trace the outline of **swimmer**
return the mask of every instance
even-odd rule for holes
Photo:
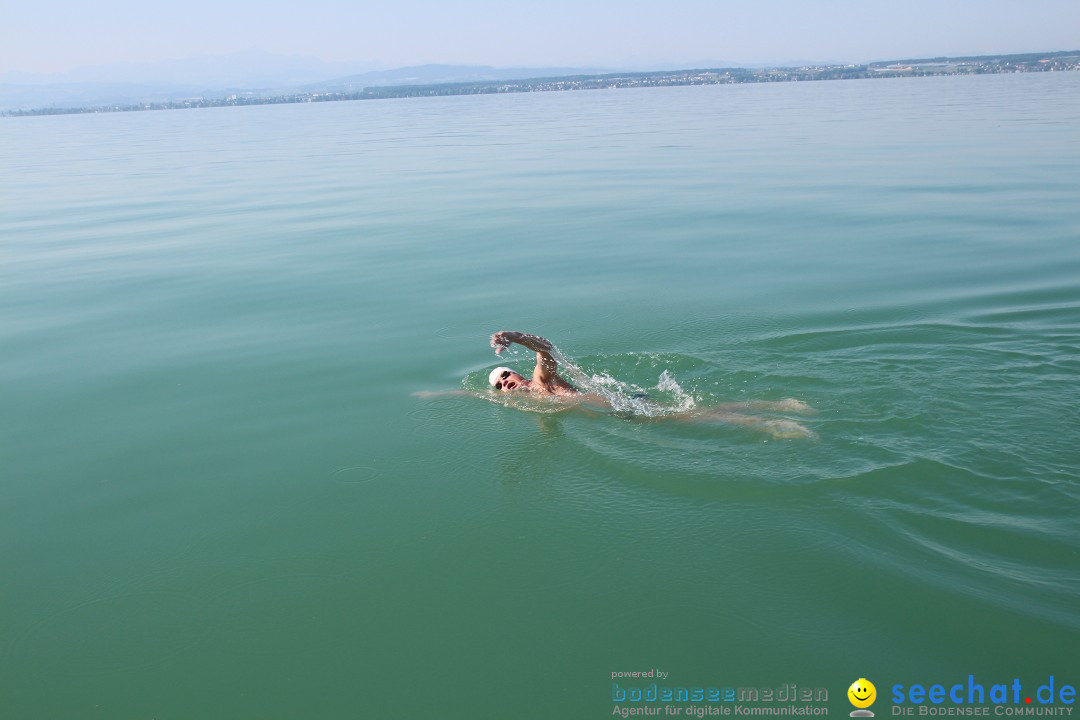
[[[530,381],[508,367],[496,367],[489,375],[489,384],[495,389],[503,392],[524,391],[540,394],[566,396],[581,395],[580,391],[558,375],[556,361],[552,354],[553,346],[548,340],[535,335],[513,331],[501,331],[492,335],[490,343],[497,355],[514,343],[519,344],[536,353],[536,364]]]
[[[573,406],[586,411],[591,407],[611,408],[611,402],[601,394],[583,392],[559,375],[555,348],[547,339],[536,335],[515,331],[500,331],[491,336],[490,344],[498,355],[512,344],[516,343],[536,353],[536,364],[530,379],[508,367],[498,367],[489,372],[488,384],[499,393],[526,393],[574,400]],[[685,410],[664,407],[664,412],[648,418],[653,420],[668,419],[699,421],[717,421],[761,430],[777,438],[798,438],[815,437],[814,433],[804,426],[792,420],[760,417],[744,414],[745,410],[804,414],[814,412],[807,404],[791,397],[778,402],[766,401],[752,401],[722,404],[708,408]],[[414,395],[425,397],[447,394],[459,394],[464,391],[452,391],[448,393],[419,392]]]

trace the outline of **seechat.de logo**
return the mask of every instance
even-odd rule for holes
[[[860,678],[853,683],[849,688],[847,693],[849,700],[856,709],[850,713],[850,717],[874,717],[874,713],[867,709],[873,704],[876,699],[876,688],[872,683],[864,678]]]

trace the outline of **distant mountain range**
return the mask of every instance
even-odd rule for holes
[[[424,85],[448,83],[483,82],[597,73],[609,71],[599,68],[548,67],[526,68],[499,68],[488,66],[471,66],[431,64],[387,70],[366,72],[308,85],[300,89],[310,91],[354,92],[369,87],[379,87],[403,85]]]
[[[427,65],[341,74],[342,67],[309,58],[292,58],[261,53],[244,53],[228,56],[205,56],[188,61],[135,65],[113,65],[42,77],[0,75],[0,114],[30,114],[182,108],[446,95],[579,89],[937,75],[1080,70],[1080,50],[1047,53],[901,60],[857,65],[808,63],[786,66],[746,66],[730,63],[701,63],[685,69],[636,71],[623,69],[576,67],[499,68],[487,66]]]
[[[288,94],[319,92],[348,93],[370,87],[494,81],[602,72],[606,69],[571,67],[506,68],[456,65],[424,65],[391,69],[376,69],[349,75],[349,67],[340,63],[327,63],[313,58],[284,56],[256,51],[228,55],[198,56],[187,60],[152,63],[119,63],[45,75],[7,73],[0,75],[0,111],[55,107],[80,107],[170,102],[195,97],[225,97],[234,93],[266,97]]]

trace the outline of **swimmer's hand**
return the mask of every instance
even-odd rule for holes
[[[495,348],[496,355],[500,355],[503,350],[509,347],[512,341],[507,336],[509,333],[505,331],[501,331],[493,334],[490,341],[491,347]]]

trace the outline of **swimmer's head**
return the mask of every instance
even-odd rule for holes
[[[524,386],[525,378],[509,368],[505,367],[496,367],[489,375],[489,383],[494,389],[502,391],[510,391]]]

